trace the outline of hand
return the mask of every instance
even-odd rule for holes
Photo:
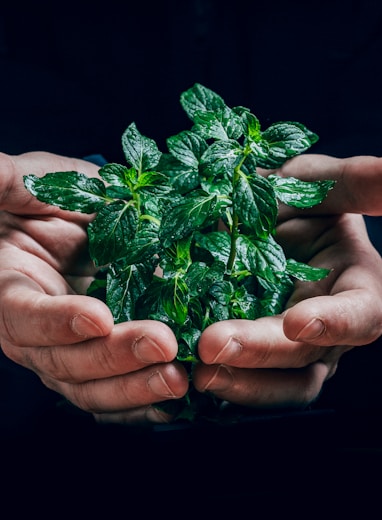
[[[282,219],[277,230],[277,239],[290,257],[321,267],[329,267],[334,269],[326,279],[312,283],[297,283],[284,313],[278,316],[260,318],[256,321],[234,320],[212,324],[203,334],[199,343],[199,353],[203,362],[195,368],[194,385],[200,391],[210,391],[220,398],[236,404],[255,407],[305,407],[318,397],[326,380],[334,374],[341,356],[353,347],[371,343],[382,334],[382,259],[370,243],[362,216],[353,214],[329,215],[338,211],[367,212],[367,201],[371,200],[368,214],[381,214],[380,197],[374,194],[376,190],[372,183],[377,175],[381,193],[382,161],[375,158],[355,158],[343,160],[318,156],[300,156],[287,163],[281,170],[282,174],[313,180],[319,178],[338,178],[338,184],[318,211],[329,213],[319,217],[312,211],[297,211],[290,208],[280,208]]]
[[[329,192],[327,197],[322,204],[311,209],[309,213],[329,214],[356,213],[372,216],[382,216],[382,158],[371,156],[357,156],[341,159],[325,155],[307,154],[298,156],[285,163],[277,172],[282,177],[295,177],[305,181],[331,179],[336,181],[335,187]],[[281,217],[295,213],[294,208],[283,206],[280,212]]]
[[[47,387],[57,392],[82,410],[93,413],[97,421],[137,422],[166,421],[171,418],[150,405],[160,401],[182,397],[188,389],[187,375],[183,367],[175,361],[177,344],[174,334],[165,324],[152,321],[138,321],[114,325],[111,313],[106,305],[98,299],[84,295],[86,288],[96,272],[87,254],[87,241],[86,226],[92,216],[62,210],[39,202],[27,192],[23,184],[23,175],[31,173],[41,175],[51,171],[80,171],[90,176],[97,176],[98,167],[88,162],[40,152],[34,152],[12,157],[0,154],[0,339],[1,348],[11,360],[35,372]]]

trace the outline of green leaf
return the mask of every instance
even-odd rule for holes
[[[161,245],[158,238],[158,227],[154,222],[150,222],[140,228],[137,232],[134,238],[131,239],[124,244],[124,262],[127,264],[134,264],[146,262],[159,253],[161,249]]]
[[[189,320],[188,327],[194,327],[200,331],[203,331],[205,327],[206,309],[203,301],[197,297],[192,297],[190,292],[190,298],[188,308],[188,316]],[[183,326],[182,329],[183,330],[185,326]]]
[[[65,210],[76,211],[89,214],[97,212],[107,201],[105,185],[100,179],[96,178],[88,177],[84,174],[73,171],[55,172],[45,174],[42,178],[34,175],[28,175],[24,176],[24,184],[31,194],[35,196],[39,201],[51,204]]]
[[[265,239],[256,239],[250,240],[250,238],[244,235],[240,235],[237,240],[236,245],[238,258],[242,263],[251,273],[272,283],[276,283],[279,279],[286,267],[286,261],[284,253],[280,245],[275,240],[271,234]]]
[[[218,280],[210,287],[209,292],[219,304],[225,306],[229,306],[231,302],[234,293],[234,289],[233,285],[230,281],[226,280]]]
[[[128,200],[126,201],[131,200],[132,196],[132,194],[128,187],[124,187],[111,185],[107,185],[109,186],[106,186],[106,194],[107,196],[110,200],[115,199]]]
[[[133,320],[138,319],[137,312],[139,308],[138,301],[151,281],[152,277],[152,268],[148,265],[138,264],[131,266],[125,266],[123,262],[111,265],[107,274],[107,295],[106,302],[112,313],[115,323],[120,323]]]
[[[199,134],[205,139],[214,139],[219,140],[238,139],[243,133],[243,126],[241,118],[233,110],[226,106],[222,109],[217,111],[196,111],[193,118],[195,124],[193,130]]]
[[[191,88],[181,94],[180,99],[181,106],[190,118],[193,122],[198,112],[214,112],[218,113],[223,111],[226,105],[222,97],[211,90],[196,82]]]
[[[175,271],[182,271],[186,272],[191,263],[192,263],[190,251],[191,243],[191,237],[187,237],[187,238],[180,240],[175,241],[171,246],[163,250],[163,258],[160,263],[160,267],[164,270],[163,277],[173,276]]]
[[[168,184],[167,177],[163,173],[148,171],[141,173],[134,187],[134,191],[145,194],[151,197],[154,196],[158,196],[162,197],[168,195],[172,190],[172,186]]]
[[[285,272],[284,276],[277,280],[277,284],[269,283],[264,279],[260,279],[260,283],[265,289],[265,290],[261,298],[262,311],[261,312],[263,316],[271,316],[279,314],[284,311],[287,302],[294,287],[293,283],[289,276]]]
[[[242,172],[243,173],[248,176],[258,175],[257,172],[257,162],[256,157],[254,153],[247,154],[240,168]]]
[[[286,271],[289,275],[294,277],[301,281],[318,281],[326,277],[331,271],[330,269],[314,267],[304,263],[295,261],[294,259],[287,259]]]
[[[135,319],[147,319],[160,321],[167,324],[177,336],[178,332],[178,327],[173,320],[169,318],[163,307],[163,303],[161,297],[161,285],[156,280],[155,275],[145,291],[137,301],[135,308]]]
[[[149,188],[146,192],[143,188],[139,195],[140,204],[138,205],[141,214],[139,219],[143,222],[150,221],[158,228],[162,215],[166,210],[166,209],[172,202],[172,198],[176,199],[177,195],[173,195],[174,192],[170,190],[168,193],[162,193],[158,190],[154,195]]]
[[[209,304],[210,310],[208,324],[211,324],[216,322],[230,319],[230,310],[228,306],[217,301],[212,297],[212,298]]]
[[[185,323],[188,311],[189,291],[185,281],[179,276],[166,279],[155,276],[146,293],[145,298],[142,304],[150,309],[151,308],[160,306],[171,320],[178,325]]]
[[[92,296],[97,298],[103,301],[105,301],[106,289],[106,278],[94,278],[87,288],[86,293],[86,295]]]
[[[216,220],[217,216],[214,211],[216,206],[217,200],[216,195],[200,194],[186,198],[171,208],[171,210],[163,217],[159,231],[159,238],[164,247],[169,247],[175,241],[184,238],[189,235],[192,231],[203,228],[206,223],[212,220]]]
[[[315,144],[319,139],[319,136],[306,127],[305,125],[299,122],[294,121],[290,122],[286,121],[286,123],[291,124],[298,127],[304,134],[307,139],[309,140],[311,145]]]
[[[216,261],[221,261],[226,267],[229,260],[231,248],[231,236],[228,232],[216,231],[207,233],[202,233],[196,232],[194,236],[195,244],[198,248],[202,248],[210,254]],[[237,254],[234,261],[233,271],[245,271],[246,269],[245,265],[241,261]]]
[[[195,170],[199,169],[198,168],[200,158],[207,148],[207,144],[205,140],[194,132],[190,131],[183,131],[176,135],[172,136],[167,139],[167,145],[170,153],[183,164],[188,166]]]
[[[288,159],[304,152],[309,149],[315,140],[314,136],[318,137],[301,124],[292,122],[279,122],[271,125],[262,133],[262,139],[266,141],[269,146],[269,150],[267,158],[258,157],[258,165],[265,168],[276,168],[282,165]]]
[[[207,178],[209,179],[202,179],[200,185],[205,192],[209,194],[214,194],[220,197],[224,197],[228,204],[228,199],[230,204],[229,196],[230,197],[232,193],[232,183],[229,179],[225,178],[220,178],[216,179],[212,177]]]
[[[276,197],[285,204],[299,208],[309,208],[319,204],[324,200],[327,195],[328,191],[334,187],[335,181],[328,180],[310,181],[303,181],[292,177],[284,178],[274,174],[270,174],[267,178],[274,188]]]
[[[229,140],[225,141],[218,141],[210,145],[201,158],[200,165],[204,176],[216,178],[222,176],[232,179],[233,175],[234,169],[240,162],[243,156],[243,149],[237,141],[233,140]]]
[[[174,320],[175,323],[180,324],[185,323],[188,312],[189,292],[188,287],[184,280],[178,275],[171,279],[166,280],[166,282],[162,287],[161,294],[164,308],[169,317]]]
[[[217,260],[221,261],[226,265],[228,261],[230,255],[231,241],[231,237],[228,232],[215,231],[211,232],[205,233],[196,232],[194,236],[196,246],[200,247],[210,252],[211,255]]]
[[[195,189],[199,186],[199,171],[192,166],[188,166],[183,163],[170,154],[162,154],[157,170],[164,173],[168,179],[170,184],[176,189],[178,193],[183,194]]]
[[[144,136],[139,132],[135,124],[136,123],[131,123],[122,135],[122,146],[127,162],[135,168],[140,173],[146,171],[155,169],[160,159],[161,154],[154,140]]]
[[[138,224],[138,214],[136,208],[121,201],[117,201],[102,207],[95,219],[88,225],[89,249],[90,255],[96,266],[100,266],[105,265],[118,259],[125,255],[125,244],[135,236]]]
[[[260,142],[262,138],[261,133],[261,126],[259,121],[257,117],[248,110],[242,107],[241,113],[241,116],[246,126],[246,136],[250,141],[255,143]],[[240,107],[237,107],[236,110]]]
[[[128,179],[130,175],[129,170],[126,166],[116,163],[107,163],[100,168],[98,172],[102,179],[108,183],[115,186],[124,187],[128,186],[127,178]]]
[[[190,291],[190,295],[194,297],[202,297],[210,288],[215,283],[223,279],[225,272],[225,264],[220,261],[214,261],[212,265],[208,266],[202,262],[195,262],[190,265],[186,275],[185,280]]]
[[[185,327],[187,328],[182,328],[178,338],[179,347],[177,356],[177,360],[185,362],[198,362],[197,346],[201,335],[200,329],[193,327]]]
[[[254,320],[260,317],[262,313],[262,307],[260,301],[255,294],[248,292],[245,286],[239,286],[235,292],[232,298],[231,307],[231,317],[234,319],[243,319]]]
[[[272,185],[268,180],[258,175],[244,175],[242,172],[238,177],[233,195],[233,201],[234,207],[240,219],[241,223],[261,237],[265,237],[274,230],[276,223],[278,209],[277,202]]]

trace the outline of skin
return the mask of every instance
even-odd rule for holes
[[[382,216],[382,200],[380,196],[382,188],[382,158],[373,156],[356,156],[344,159],[337,158],[325,155],[307,154],[296,157],[285,163],[277,172],[280,176],[287,177],[293,176],[308,181],[331,179],[336,180],[336,186],[328,195],[323,204],[314,208],[310,213],[326,214],[325,213],[339,214],[347,212],[373,216]],[[290,214],[290,210],[280,213],[283,218]]]
[[[198,391],[210,391],[222,399],[241,405],[272,408],[282,406],[305,407],[318,397],[326,380],[334,375],[341,356],[351,348],[368,344],[377,339],[382,333],[382,259],[369,240],[361,214],[382,215],[382,159],[374,157],[357,157],[342,159],[318,155],[302,155],[287,162],[277,173],[283,176],[293,176],[305,180],[333,179],[337,181],[335,187],[321,206],[311,210],[297,211],[288,207],[281,207],[277,238],[289,256],[319,267],[332,267],[332,273],[322,281],[313,283],[297,283],[283,315],[258,319],[254,322],[246,320],[232,320],[212,325],[204,333],[199,344],[199,353],[204,364],[197,366],[193,377]]]
[[[62,210],[39,202],[25,190],[21,176],[31,173],[42,175],[51,171],[80,171],[90,176],[97,176],[98,167],[87,162],[41,152],[33,152],[16,156],[0,155],[0,345],[6,356],[37,374],[44,384],[101,422],[136,423],[166,422],[172,419],[151,405],[164,400],[181,398],[187,392],[188,384],[184,368],[176,361],[177,345],[172,331],[164,324],[152,321],[138,321],[114,325],[110,310],[100,301],[83,294],[95,273],[86,253],[86,226],[92,217]],[[369,196],[368,214],[382,214],[374,182],[381,184],[382,162],[375,158],[338,159],[319,156],[302,156],[288,162],[279,173],[308,179],[327,178],[338,179],[337,185],[320,209],[321,215],[318,219],[313,210],[304,212],[281,208],[277,238],[291,256],[314,265],[334,268],[328,278],[316,284],[298,284],[283,315],[253,321],[237,320],[214,324],[203,333],[198,349],[203,362],[194,369],[194,384],[201,392],[208,391],[227,401],[251,407],[293,406],[303,407],[317,398],[325,381],[334,374],[340,357],[351,348],[372,342],[382,331],[382,259],[369,242],[362,217],[356,214],[334,214],[345,211],[364,213]]]
[[[35,372],[46,386],[56,391],[82,410],[92,413],[98,421],[161,422],[170,419],[150,405],[160,401],[182,397],[188,389],[187,376],[183,367],[174,361],[177,351],[177,343],[172,331],[162,323],[151,321],[140,321],[114,325],[112,316],[105,303],[82,294],[92,278],[94,271],[86,254],[86,226],[91,217],[40,203],[27,192],[23,186],[22,175],[30,173],[41,175],[50,171],[76,170],[96,177],[98,168],[91,163],[40,152],[34,152],[11,157],[0,155],[0,206],[2,211],[0,222],[0,343],[5,355],[17,363]]]

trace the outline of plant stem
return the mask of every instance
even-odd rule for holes
[[[239,235],[239,219],[238,215],[235,210],[235,205],[233,201],[232,206],[232,215],[231,238],[230,255],[227,264],[227,271],[231,272],[233,268],[236,255],[236,242]],[[232,180],[232,198],[234,198],[234,195],[238,178],[239,178],[241,171],[241,167],[245,159],[250,152],[249,147],[243,150],[243,155],[238,165],[234,169]]]
[[[238,231],[238,227],[239,221],[238,216],[234,211],[232,218],[232,223],[231,236],[230,234],[231,240],[230,253],[229,258],[227,264],[227,272],[231,272],[233,268],[236,255],[236,241],[239,234]]]

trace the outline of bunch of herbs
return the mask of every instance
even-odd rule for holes
[[[122,147],[127,164],[107,163],[99,169],[99,178],[90,178],[77,171],[52,172],[40,177],[31,174],[24,177],[25,186],[38,200],[69,210],[96,215],[88,226],[89,255],[100,271],[88,290],[88,294],[102,298],[110,308],[116,323],[134,320],[152,319],[166,323],[174,332],[179,346],[177,357],[187,368],[190,379],[190,389],[183,399],[161,403],[162,408],[175,414],[175,418],[194,421],[200,414],[214,416],[221,403],[211,396],[199,394],[192,386],[192,371],[194,364],[199,362],[198,341],[205,328],[217,321],[232,319],[254,319],[282,312],[296,280],[317,281],[328,275],[329,269],[316,268],[287,257],[275,238],[279,202],[298,208],[307,208],[321,203],[333,185],[333,180],[306,182],[293,178],[284,178],[274,173],[264,176],[262,170],[276,170],[287,160],[308,150],[319,137],[300,123],[287,121],[277,122],[262,130],[259,120],[249,109],[242,106],[229,107],[219,94],[197,83],[180,95],[180,103],[192,123],[189,128],[167,139],[167,151],[162,153],[154,140],[141,134],[133,121],[122,134]]]

